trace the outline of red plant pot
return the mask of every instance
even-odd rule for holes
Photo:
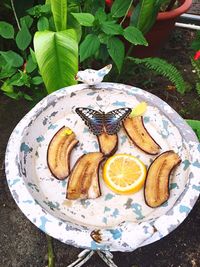
[[[152,28],[145,36],[147,40],[149,45],[147,47],[145,46],[138,46],[134,47],[132,55],[133,56],[140,58],[158,56],[160,50],[169,37],[170,33],[171,33],[175,26],[175,23],[179,16],[186,12],[191,6],[192,4],[192,0],[179,0],[180,6],[177,8],[170,11],[164,12],[160,12],[157,17],[156,22]],[[107,0],[106,3],[108,6],[112,5],[112,1]],[[127,22],[124,23],[130,24],[129,23],[129,18],[127,18]],[[126,48],[129,44],[125,44]]]

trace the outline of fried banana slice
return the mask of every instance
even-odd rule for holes
[[[100,149],[101,152],[106,156],[112,156],[116,151],[118,147],[118,136],[117,134],[111,135],[106,134],[108,133],[103,132],[103,133],[97,136]]]
[[[78,142],[75,135],[70,128],[66,127],[62,127],[52,138],[48,147],[47,156],[47,161],[49,168],[51,172],[57,179],[62,180],[69,176],[70,170],[70,155],[72,150]]]
[[[70,175],[67,190],[66,198],[69,199],[87,199],[91,198],[93,199],[98,197],[101,195],[99,183],[99,167],[104,157],[103,153],[97,152],[91,152],[80,157],[77,161]]]
[[[142,116],[135,116],[137,117],[129,118],[131,117],[126,118],[123,122],[123,126],[127,134],[131,140],[135,145],[146,153],[148,154],[155,155],[159,153],[160,149],[160,147],[156,142],[150,135],[144,125]]]
[[[168,200],[170,194],[169,191],[169,183],[170,175],[172,171],[181,161],[179,155],[175,153],[176,152],[170,150],[163,153],[156,158],[151,164],[148,170],[144,188],[144,193],[145,201],[147,205],[153,208],[157,207],[161,205],[166,201]]]

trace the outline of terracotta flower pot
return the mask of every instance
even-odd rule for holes
[[[133,52],[133,56],[141,58],[156,56],[158,56],[160,50],[169,37],[170,34],[175,27],[175,23],[180,15],[184,13],[190,8],[192,4],[192,0],[179,0],[180,6],[177,8],[173,10],[165,12],[161,12],[158,14],[156,22],[152,28],[146,36],[145,36],[148,42],[148,47],[142,46],[138,46],[134,48]]]

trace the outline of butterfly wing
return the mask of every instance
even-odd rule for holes
[[[107,134],[111,135],[116,134],[119,130],[121,125],[121,121],[122,121],[126,118],[127,118],[129,114],[130,114],[132,109],[130,108],[118,108],[120,109],[113,110],[105,114],[104,124]]]
[[[102,133],[103,129],[103,119],[104,113],[99,112],[95,110],[88,108],[84,108],[80,107],[75,109],[76,113],[82,118],[86,125],[87,125],[94,135],[99,135]]]

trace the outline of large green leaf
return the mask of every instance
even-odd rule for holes
[[[116,37],[111,37],[108,42],[107,46],[109,55],[110,55],[112,59],[115,63],[120,74],[120,72],[124,61],[125,51],[124,45],[121,40],[120,40]]]
[[[16,43],[19,49],[23,51],[29,46],[32,40],[32,37],[26,24],[24,20],[22,25],[21,30],[20,29],[16,36]]]
[[[31,55],[29,55],[27,60],[26,67],[26,72],[29,73],[33,72],[37,67],[37,63],[33,61],[33,59]]]
[[[0,21],[0,36],[2,36],[4,38],[9,39],[13,39],[14,37],[14,27],[10,24],[4,21]]]
[[[100,42],[97,35],[93,34],[88,34],[81,44],[80,47],[80,62],[81,62],[90,57],[94,55],[98,50],[100,46]]]
[[[67,0],[51,0],[51,8],[53,15],[55,26],[57,31],[62,31],[66,30],[67,24]]]
[[[137,45],[143,45],[147,46],[148,44],[143,35],[141,31],[135,27],[133,26],[128,26],[124,31],[123,35],[125,39],[132,43],[132,44]]]
[[[104,21],[101,23],[101,27],[102,31],[109,35],[118,35],[123,33],[123,29],[122,29],[121,25],[118,24],[114,21]]]
[[[49,30],[49,21],[46,17],[42,16],[41,16],[38,21],[37,24],[38,31],[42,31]]]
[[[131,25],[135,26],[144,33],[147,33],[153,25],[156,19],[158,11],[159,11],[159,6],[158,2],[160,2],[161,1],[153,0],[141,0],[135,9],[131,17]]]
[[[60,88],[71,85],[75,84],[76,82],[74,78],[78,70],[78,45],[77,41],[76,32],[72,29],[58,32],[47,31],[41,32],[36,32],[34,39],[34,48],[36,57],[41,74],[47,89],[48,93],[50,93]]]
[[[80,24],[80,25],[88,27],[93,26],[93,23],[95,19],[93,15],[89,13],[71,13],[74,17]]]
[[[33,18],[31,16],[27,15],[21,18],[20,19],[20,25],[23,25],[24,22],[29,29],[32,25],[33,23]]]
[[[14,67],[18,67],[22,66],[23,62],[23,58],[18,54],[15,52],[11,50],[7,51],[0,51],[0,56],[2,56],[7,63],[11,66]]]
[[[115,0],[112,6],[111,11],[112,16],[118,18],[124,16],[126,14],[127,10],[132,2],[134,1],[131,0]]]

